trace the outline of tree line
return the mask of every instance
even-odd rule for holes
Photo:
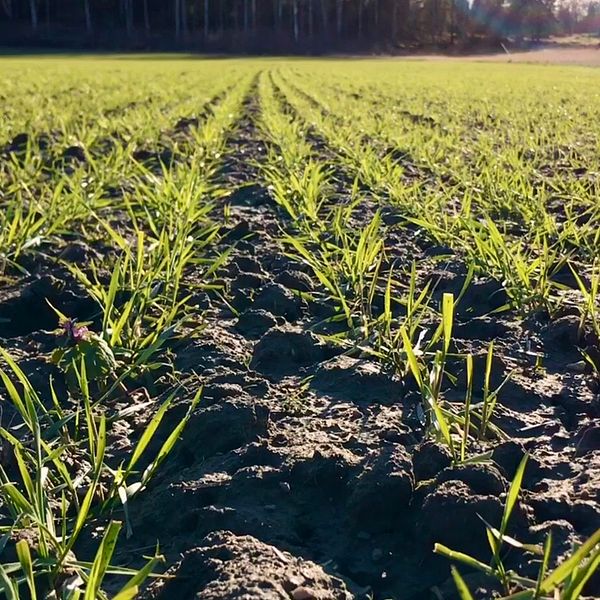
[[[575,0],[0,0],[0,26],[5,33],[27,41],[40,40],[105,45],[109,42],[128,47],[186,47],[232,51],[329,50],[355,47],[386,50],[417,44],[438,45],[497,43],[510,36],[519,39],[538,39],[551,33],[599,32],[600,28],[600,0],[588,0],[587,5]]]

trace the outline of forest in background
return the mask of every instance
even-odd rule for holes
[[[518,44],[536,41],[554,34],[600,33],[600,0],[0,0],[0,40],[5,45],[39,45],[53,47],[78,47],[128,49],[184,49],[229,52],[285,52],[372,51],[389,52],[418,47],[476,47],[495,46],[508,39]]]

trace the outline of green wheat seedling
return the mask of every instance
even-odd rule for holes
[[[328,168],[311,160],[304,165],[302,170],[285,173],[276,167],[267,166],[262,169],[265,179],[272,191],[275,201],[284,208],[290,218],[297,222],[300,229],[306,231],[312,231],[324,228],[322,217],[322,208],[327,199],[327,192],[329,185],[330,173]]]
[[[213,243],[218,230],[210,223],[191,237],[186,229],[180,229],[171,237],[167,229],[162,229],[157,240],[148,237],[138,228],[134,249],[130,248],[125,239],[114,229],[108,229],[121,250],[121,254],[114,264],[108,286],[104,281],[98,266],[90,264],[90,276],[79,267],[69,266],[70,270],[83,285],[98,304],[102,320],[101,330],[103,338],[114,352],[117,359],[128,364],[136,363],[139,356],[145,355],[147,362],[168,338],[175,335],[178,327],[185,319],[185,306],[191,295],[182,288],[183,276],[193,266],[198,268],[207,282],[226,258],[227,252],[207,261],[198,254]]]
[[[442,384],[446,367],[446,362],[452,338],[454,299],[452,294],[444,294],[442,304],[442,349],[435,351],[431,367],[426,367],[423,362],[418,360],[417,356],[422,354],[417,346],[413,346],[406,328],[401,329],[402,340],[407,359],[408,368],[416,382],[428,414],[430,425],[449,450],[454,461],[458,463],[459,457],[458,450],[451,432],[452,423],[449,419],[449,415],[442,407]]]
[[[600,312],[598,309],[598,293],[600,289],[600,270],[597,265],[593,266],[590,276],[590,282],[588,287],[577,273],[571,264],[570,266],[571,271],[576,281],[583,299],[577,306],[580,314],[580,320],[578,330],[578,339],[582,340],[587,327],[591,327],[595,341],[596,347],[600,349]],[[590,356],[588,351],[582,350],[583,357],[590,366],[597,377],[600,377],[600,364]]]
[[[158,263],[144,256],[144,236],[139,234],[136,253],[126,252],[116,261],[108,287],[103,285],[96,267],[91,264],[91,279],[79,267],[72,267],[72,272],[98,303],[102,316],[102,328],[103,336],[110,348],[115,349],[117,357],[130,359],[138,352],[151,345],[156,341],[158,333],[173,324],[178,306],[161,306],[158,299],[161,292],[161,283],[164,279],[155,279],[153,275],[163,276],[164,264],[160,258]],[[129,297],[123,303],[117,302],[118,291]]]
[[[447,371],[447,367],[454,323],[454,295],[445,293],[442,298],[441,323],[423,350],[421,346],[423,335],[415,344],[411,339],[409,331],[404,325],[400,329],[401,339],[406,362],[405,374],[410,373],[415,381],[423,402],[429,431],[447,447],[454,464],[483,461],[489,459],[489,453],[477,453],[469,455],[474,441],[484,441],[491,436],[505,438],[504,434],[492,423],[492,419],[499,393],[510,377],[506,377],[496,389],[491,390],[491,378],[493,359],[493,345],[491,343],[487,354],[482,403],[473,403],[473,357],[468,353],[465,358],[466,374],[466,387],[464,404],[458,407],[445,401],[443,397],[444,378],[453,379]],[[441,349],[436,349],[437,341],[441,341]]]
[[[371,322],[373,317],[371,308],[373,296],[379,281],[380,268],[384,251],[384,244],[380,229],[382,220],[378,212],[361,231],[354,231],[348,227],[347,221],[348,209],[342,208],[335,212],[331,227],[331,234],[321,236],[316,239],[304,239],[290,235],[284,236],[283,241],[291,250],[290,255],[299,258],[309,266],[317,279],[327,292],[330,298],[338,307],[350,330],[362,328],[363,336],[368,336]]]
[[[35,165],[30,168],[13,161],[10,179],[6,182],[0,204],[0,276],[9,267],[21,273],[25,273],[25,269],[19,264],[23,254],[39,252],[39,248],[57,235],[76,229],[77,223],[90,214],[92,204],[83,201],[81,191],[70,189],[68,179],[62,173],[56,173],[50,185],[47,180],[47,174],[39,173]]]
[[[406,335],[412,347],[419,346],[420,332],[424,331],[425,324],[431,317],[430,300],[430,282],[426,283],[422,289],[418,291],[417,282],[418,276],[416,262],[412,261],[408,286],[404,293],[401,292],[400,277],[395,271],[393,267],[389,270],[385,287],[383,311],[372,325],[372,353],[381,362],[390,366],[394,372],[404,374],[406,369],[406,355],[403,348],[403,335]],[[404,314],[399,318],[396,313],[399,307]]]
[[[53,556],[48,557],[41,554],[37,548],[31,548],[27,540],[21,539],[15,545],[18,562],[0,564],[0,590],[8,600],[18,600],[27,598],[34,600],[50,595],[59,600],[71,600],[75,599],[90,600],[107,600],[109,596],[101,587],[104,579],[107,575],[128,578],[115,594],[110,596],[115,600],[129,600],[137,596],[143,583],[150,577],[157,577],[153,570],[164,561],[164,557],[157,553],[146,561],[145,566],[138,570],[115,566],[110,563],[117,543],[121,525],[120,521],[110,521],[93,561],[78,561],[71,551],[62,563]],[[60,542],[56,540],[57,555],[61,551]],[[27,587],[27,594],[21,591],[22,587]]]

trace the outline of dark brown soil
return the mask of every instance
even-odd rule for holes
[[[183,385],[174,410],[168,414],[159,436],[167,434],[201,384],[204,397],[175,449],[149,487],[130,507],[134,535],[116,556],[122,564],[135,564],[142,552],[151,552],[158,539],[175,578],[154,582],[143,596],[148,599],[245,598],[312,600],[366,598],[409,600],[456,597],[447,561],[432,553],[435,541],[488,561],[489,552],[482,520],[498,525],[507,488],[524,453],[530,454],[521,501],[512,520],[510,533],[526,542],[540,542],[550,530],[554,537],[553,563],[566,555],[574,544],[588,537],[600,524],[600,441],[598,386],[578,367],[577,320],[568,315],[550,323],[541,317],[525,323],[512,314],[488,315],[503,302],[498,282],[476,281],[461,302],[455,333],[457,350],[475,353],[476,389],[481,389],[487,344],[495,339],[494,384],[515,370],[500,396],[495,422],[507,437],[492,444],[493,460],[487,464],[453,467],[446,449],[425,436],[418,414],[415,387],[363,355],[346,355],[317,336],[315,326],[334,311],[330,305],[306,303],[298,293],[317,288],[305,266],[285,257],[278,242],[283,217],[248,160],[264,157],[267,147],[255,125],[257,106],[253,91],[246,103],[244,116],[231,136],[221,177],[234,191],[221,201],[230,205],[230,215],[222,230],[222,245],[236,245],[221,276],[227,286],[229,306],[216,295],[203,298],[205,328],[199,338],[179,341],[169,349]],[[46,359],[54,344],[55,318],[45,299],[70,316],[93,320],[96,315],[86,295],[50,257],[13,285],[0,290],[0,345],[9,350],[44,395],[49,374],[61,379]],[[458,258],[446,255],[414,230],[397,227],[391,214],[387,234],[393,258],[406,263],[417,257],[429,266],[422,276],[437,281],[436,295],[461,289],[466,271]],[[139,437],[152,412],[145,410],[113,431],[113,454],[125,451]],[[536,566],[514,551],[506,555],[507,565],[535,578]],[[97,252],[82,241],[62,247],[60,256],[85,261],[86,253]],[[463,570],[478,598],[491,598],[491,584]],[[533,348],[545,354],[544,369],[536,369],[527,350]],[[598,576],[588,584],[587,595],[600,596]],[[193,122],[179,121],[178,130],[194,126]]]

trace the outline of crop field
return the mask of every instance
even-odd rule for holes
[[[448,61],[228,59],[118,56],[86,58],[3,58],[0,62],[0,586],[6,599],[285,599],[300,600],[501,598],[570,600],[600,597],[600,71],[590,68]]]

